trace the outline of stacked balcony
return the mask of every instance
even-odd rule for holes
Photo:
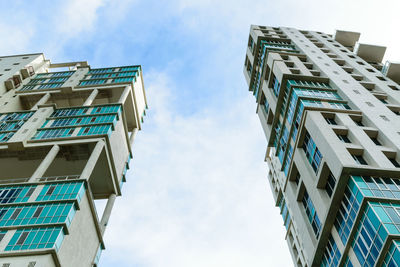
[[[121,105],[117,104],[118,105],[107,105],[79,108],[58,109],[57,108],[39,129],[36,134],[32,137],[32,140],[40,140],[62,138],[85,136],[104,135],[109,135],[111,132],[116,122],[119,118],[121,114]]]
[[[290,42],[279,41],[267,40],[261,40],[258,53],[258,57],[256,61],[257,62],[256,67],[256,73],[253,80],[252,85],[252,90],[254,95],[257,99],[262,80],[261,77],[264,77],[264,67],[267,56],[270,51],[277,51],[291,53],[298,53],[298,50],[296,50],[295,46],[290,44]]]
[[[85,192],[84,181],[79,182],[69,182],[53,184],[49,183],[42,185],[37,184],[4,186],[0,188],[0,228],[2,229],[0,233],[0,240],[6,239],[7,243],[4,247],[5,252],[29,250],[48,249],[54,249],[58,251],[71,223]]]
[[[79,86],[84,87],[82,86],[107,85],[113,84],[128,83],[135,82],[138,76],[140,70],[140,66],[124,66],[126,67],[109,68],[91,69],[84,77],[84,78],[79,81]]]
[[[28,91],[43,90],[56,89],[61,88],[66,81],[76,72],[74,71],[65,71],[63,72],[39,73],[35,76],[25,85],[19,90],[22,91]]]
[[[16,113],[12,113],[0,114],[0,142],[7,142],[22,126],[33,114],[35,112],[14,112]]]

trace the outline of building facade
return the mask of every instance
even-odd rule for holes
[[[0,57],[0,267],[65,266],[96,266],[102,250],[105,248],[103,236],[116,196],[121,195],[121,188],[125,181],[125,175],[133,154],[131,147],[137,132],[141,127],[147,106],[140,66],[125,66],[106,68],[91,68],[87,62],[51,63],[41,53]],[[96,199],[106,199],[107,203],[101,215],[97,213],[95,203]]]
[[[381,64],[386,47],[359,43],[360,33],[337,30],[333,36],[319,32],[305,31],[283,27],[279,28],[251,25],[244,67],[244,75],[257,104],[257,113],[267,140],[266,161],[269,167],[268,177],[276,204],[280,210],[287,233],[286,238],[295,266],[400,266],[400,84],[400,65],[395,63]]]

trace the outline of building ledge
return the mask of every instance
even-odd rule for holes
[[[369,62],[374,62],[378,63],[382,62],[386,49],[386,47],[382,46],[368,44],[358,43],[355,49],[355,53],[360,57],[366,61]]]

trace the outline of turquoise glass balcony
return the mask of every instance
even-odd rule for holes
[[[31,185],[29,186],[18,186],[4,187],[0,187],[0,202],[1,204],[8,203],[23,203],[27,202],[29,198],[32,194],[36,187],[36,185]]]
[[[35,140],[39,140],[70,137],[77,136],[102,135],[110,135],[116,122],[119,118],[121,113],[121,105],[106,105],[90,107],[61,109],[55,110],[36,133],[32,139]]]
[[[390,236],[400,239],[400,204],[380,202],[380,198],[387,199],[400,199],[400,183],[398,179],[380,177],[360,176],[350,176],[350,178],[334,224],[344,245],[350,242],[359,262],[363,266],[374,266],[379,256],[381,250],[389,234]],[[365,196],[377,198],[366,203],[364,209],[360,211],[361,204]],[[349,240],[351,229],[357,227],[353,238]],[[362,219],[356,223],[356,217],[359,212]],[[387,263],[390,259],[393,254],[388,256]]]
[[[39,73],[29,81],[29,83],[23,86],[19,91],[29,91],[36,90],[53,89],[62,87],[63,85],[69,78],[71,76],[76,72],[74,71],[65,71],[63,72],[62,72]]]
[[[5,142],[9,140],[15,133],[16,131],[20,129],[25,122],[32,116],[34,112],[17,112],[13,113],[10,113],[0,114],[0,142]]]
[[[53,204],[34,205],[4,206],[0,208],[0,227],[37,225],[46,224],[65,223],[68,227],[72,221],[76,211],[74,203],[51,203]]]
[[[296,50],[295,46],[290,44],[290,43],[278,41],[271,41],[261,40],[261,44],[259,49],[258,58],[257,62],[258,70],[254,78],[253,89],[253,93],[257,99],[259,91],[259,90],[261,86],[261,78],[264,74],[264,72],[263,72],[265,60],[267,56],[268,52],[273,51],[289,52],[294,53],[298,53],[298,50]]]
[[[125,67],[106,68],[96,69],[91,69],[85,77],[79,82],[79,86],[101,85],[108,84],[128,83],[135,82],[140,70],[140,66],[127,66]]]
[[[67,200],[76,199],[79,203],[81,200],[85,191],[84,182],[70,182],[68,183],[50,184],[46,184],[41,191],[35,201],[41,201],[62,200]]]
[[[37,249],[54,248],[58,251],[64,238],[64,233],[62,227],[43,227],[39,228],[30,228],[18,229],[15,233],[6,247],[4,251],[9,251],[28,250]]]
[[[388,267],[397,266],[400,261],[400,240],[393,240],[383,262],[382,267]]]

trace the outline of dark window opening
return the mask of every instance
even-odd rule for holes
[[[33,187],[29,189],[25,196],[26,197],[30,197],[33,193],[35,190],[35,188]]]
[[[297,185],[299,185],[300,179],[300,175],[301,174],[297,173],[295,179],[296,186]]]
[[[55,186],[50,186],[46,193],[46,197],[47,196],[51,195],[54,191],[55,190]]]
[[[39,217],[43,209],[43,207],[38,207],[33,215],[33,218],[35,218]]]
[[[336,178],[334,177],[332,173],[329,173],[327,180],[327,182],[325,188],[326,191],[329,196],[330,197],[331,197],[335,187],[336,182]]]
[[[381,146],[383,145],[378,141],[376,137],[371,137],[371,140],[376,144],[374,145]]]
[[[326,120],[328,124],[333,125],[337,125],[336,121],[332,118],[325,118],[325,120]]]
[[[16,219],[20,213],[22,209],[20,208],[19,208],[15,209],[15,210],[11,216],[10,219]]]
[[[396,168],[400,168],[400,164],[397,162],[395,158],[389,158],[389,160]]]
[[[364,165],[368,165],[368,164],[365,160],[361,155],[352,155],[353,159],[359,164]]]
[[[23,232],[19,238],[16,244],[17,245],[22,245],[26,239],[29,233],[30,232]]]
[[[345,143],[351,143],[351,142],[347,136],[348,135],[337,135],[340,140]]]

